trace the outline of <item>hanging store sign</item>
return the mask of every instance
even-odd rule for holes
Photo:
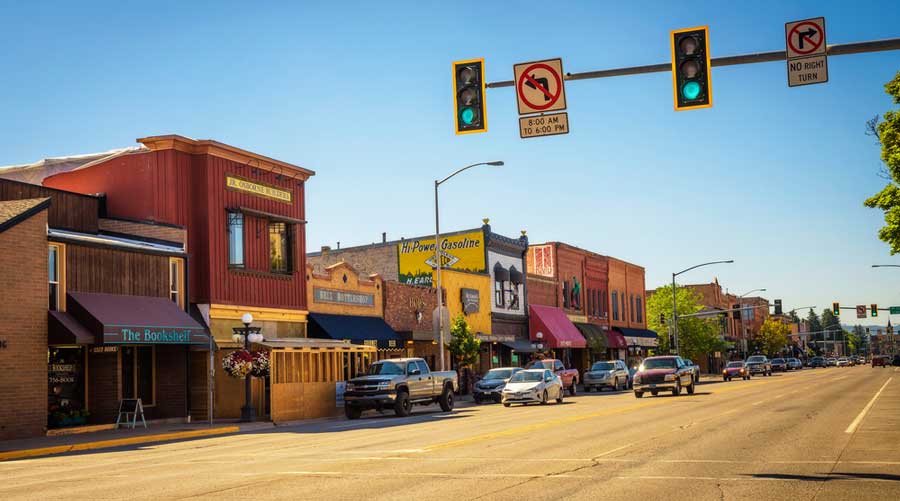
[[[248,193],[255,195],[280,201],[287,203],[292,203],[292,192],[290,191],[232,176],[226,176],[226,187],[231,189]]]
[[[463,310],[465,314],[477,313],[479,310],[480,299],[478,289],[460,288],[461,302],[463,306]]]

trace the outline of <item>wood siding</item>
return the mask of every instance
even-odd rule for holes
[[[245,256],[248,268],[244,271],[229,270],[227,263],[226,209],[241,207],[301,220],[305,219],[305,182],[223,158],[206,155],[193,155],[169,149],[122,156],[89,168],[53,176],[45,180],[45,185],[85,193],[103,192],[107,194],[107,211],[110,216],[153,221],[184,226],[188,232],[190,302],[306,310],[305,252],[306,248],[305,225],[295,224],[293,230],[293,274],[277,275],[269,273],[268,231],[260,218],[245,216]],[[291,204],[244,192],[226,189],[226,174],[291,191],[293,196]]]
[[[29,199],[50,197],[52,199],[48,214],[48,225],[52,228],[56,228],[88,233],[96,233],[98,229],[99,206],[100,200],[96,197],[62,191],[41,186],[2,179],[0,179],[0,201]]]
[[[116,249],[78,245],[70,242],[66,247],[66,292],[83,292],[162,297],[169,297],[169,257],[124,251]]]

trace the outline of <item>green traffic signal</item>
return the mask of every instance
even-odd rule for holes
[[[682,86],[682,94],[685,99],[691,100],[695,100],[700,95],[701,91],[701,86],[698,82],[694,81],[689,81]]]
[[[472,59],[474,60],[458,61],[453,63],[454,83],[454,103],[456,110],[455,122],[456,134],[486,132],[487,128],[484,96],[486,83],[484,79],[484,59]]]
[[[469,107],[465,107],[460,112],[460,120],[462,124],[466,125],[470,125],[474,122],[476,117],[476,113],[474,109]]]
[[[711,62],[709,52],[708,27],[703,26],[693,28],[674,30],[670,33],[672,54],[672,69],[674,104],[676,111],[708,107],[712,106],[712,91],[710,71]]]

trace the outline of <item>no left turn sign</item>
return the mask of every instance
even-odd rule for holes
[[[565,96],[563,72],[561,58],[548,60],[524,63],[514,65],[514,81],[516,85],[516,90],[519,114],[523,115],[561,110],[566,110],[566,100]]]

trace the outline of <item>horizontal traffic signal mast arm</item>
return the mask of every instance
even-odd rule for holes
[[[565,80],[580,80],[662,72],[671,72],[673,64],[669,61],[665,63],[631,67],[575,73],[566,73]],[[830,45],[826,48],[828,56],[848,55],[862,53],[896,50],[900,50],[900,37],[882,40],[858,42]],[[711,58],[711,66],[715,67],[778,61],[784,61],[786,57],[786,50],[759,53]],[[512,87],[515,83],[511,80],[488,83],[486,87],[491,88]]]

